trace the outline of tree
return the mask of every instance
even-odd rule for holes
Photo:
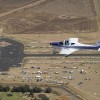
[[[24,92],[30,92],[30,88],[29,85],[26,85],[22,88],[24,88]]]
[[[3,86],[0,85],[0,92],[4,91],[3,90]]]
[[[45,90],[45,93],[49,93],[53,90],[52,89],[51,87],[47,87]]]
[[[11,92],[18,92],[17,87],[13,86],[13,89],[12,87]]]
[[[30,91],[30,96],[34,97],[34,92]]]
[[[17,87],[18,92],[21,92],[25,93],[25,90],[23,86],[18,86],[20,87]]]
[[[26,92],[30,92],[30,87],[27,85],[23,86],[16,87],[14,86],[11,91],[14,92],[21,92],[25,93]]]
[[[50,99],[46,96],[44,96],[40,99],[44,100],[48,100]]]
[[[10,89],[10,87],[6,86],[7,87],[3,87],[3,91],[6,92],[8,92]]]
[[[30,90],[35,93],[39,93],[42,92],[42,89],[38,87],[34,87]]]

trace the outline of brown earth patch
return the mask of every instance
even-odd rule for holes
[[[93,2],[93,0],[83,0],[85,1],[76,0],[76,2],[74,2],[71,0],[62,0],[64,1],[56,0],[48,0],[45,2],[43,2],[36,6],[28,8],[24,8],[20,10],[16,11],[13,13],[0,18],[1,24],[0,22],[0,26],[4,28],[3,33],[14,34],[27,34],[35,32],[36,33],[53,32],[57,32],[59,31],[69,33],[75,32],[73,33],[79,33],[83,32],[84,33],[89,32],[94,32],[98,31],[98,27],[96,19],[96,14]],[[71,6],[68,6],[69,5]]]
[[[17,34],[25,34],[35,32],[39,33],[38,32],[44,33],[42,32],[55,32],[60,31],[69,33],[67,32],[76,32],[74,33],[81,32],[94,32],[98,30],[98,28],[97,23],[95,17],[94,19],[90,19],[85,17],[75,18],[61,18],[55,15],[51,15],[47,13],[41,13],[33,12],[33,14],[30,14],[26,13],[22,15],[19,13],[17,13],[14,15],[18,14],[17,16],[13,17],[11,17],[6,20],[1,21],[1,26],[5,27],[4,28],[4,32],[3,30],[4,33]]]

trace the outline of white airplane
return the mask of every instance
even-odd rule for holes
[[[78,38],[69,38],[69,40],[65,40],[60,42],[53,42],[49,44],[52,45],[54,48],[53,52],[56,48],[60,48],[61,50],[60,49],[60,54],[63,54],[67,56],[68,55],[69,55],[74,52],[80,50],[84,50],[84,49],[88,50],[86,49],[92,50],[96,50],[100,51],[100,41],[96,41],[98,42],[94,45],[90,45],[82,44],[78,42]]]

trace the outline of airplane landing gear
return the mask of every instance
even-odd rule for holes
[[[53,54],[55,54],[59,53],[58,48],[54,48],[53,50]]]
[[[53,50],[53,54],[56,54],[56,50],[54,48]]]

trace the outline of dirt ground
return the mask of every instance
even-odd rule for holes
[[[98,29],[96,18],[96,14],[93,2],[92,0],[86,0],[79,2],[81,1],[77,0],[73,2],[73,0],[62,0],[64,1],[56,0],[38,0],[40,1],[44,1],[41,3],[37,3],[37,4],[33,2],[33,8],[32,5],[27,6],[27,4],[25,7],[17,8],[16,9],[12,11],[8,11],[7,14],[6,13],[2,13],[0,16],[4,15],[7,15],[0,18],[0,26],[4,28],[3,33],[14,34],[29,34],[34,32],[38,33],[51,32],[55,32],[57,33],[59,31],[69,33],[73,33],[71,32],[77,33],[81,32],[79,33],[85,32],[83,33],[90,32],[96,32]],[[65,4],[66,2],[66,6]],[[5,4],[6,6],[6,3]]]
[[[8,0],[10,1],[6,0],[0,0],[0,13],[3,13],[16,8],[20,7],[33,2],[37,0]]]

